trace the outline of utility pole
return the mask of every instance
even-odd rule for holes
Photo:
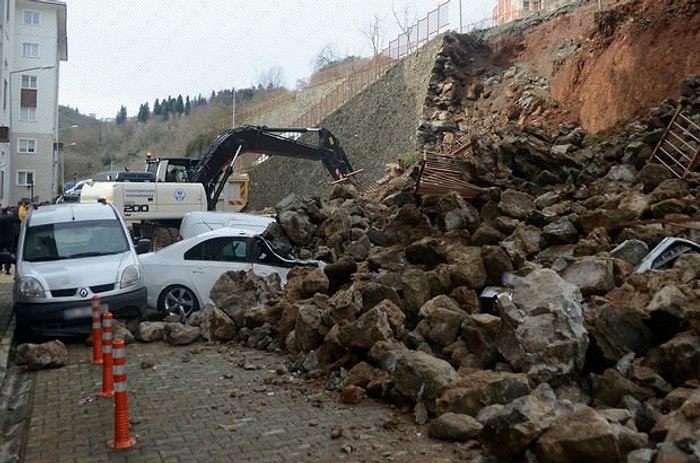
[[[235,128],[235,120],[236,102],[236,90],[234,86],[232,93],[232,128]]]
[[[463,1],[459,0],[459,30],[460,34],[463,33],[462,14],[462,2]]]

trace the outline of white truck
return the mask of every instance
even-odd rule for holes
[[[350,164],[341,146],[330,132],[323,128],[274,128],[255,126],[240,126],[220,134],[199,160],[184,158],[168,158],[148,162],[146,172],[117,172],[113,181],[90,182],[82,187],[80,202],[94,202],[103,199],[115,205],[129,225],[135,242],[144,239],[151,239],[151,249],[158,249],[172,243],[176,240],[180,224],[185,214],[194,211],[230,210],[239,211],[247,205],[247,175],[233,176],[233,165],[239,155],[247,153],[270,156],[274,155],[322,161],[334,180],[340,180],[352,174]],[[219,204],[222,193],[230,183],[239,189],[240,205],[228,204],[229,208]],[[319,146],[312,146],[281,134],[299,134],[307,132],[318,132]],[[236,197],[233,193],[229,201],[234,201]],[[231,178],[240,180],[229,182]],[[242,184],[245,191],[240,190]]]
[[[154,174],[156,182],[189,182],[189,175],[196,167],[199,161],[198,159],[177,157],[157,157],[149,152],[146,159],[146,172],[150,172]],[[247,173],[240,173],[234,172],[226,181],[222,193],[219,197],[215,209],[222,212],[240,212],[247,206],[248,200],[248,191],[249,177]]]
[[[114,182],[94,182],[84,185],[80,197],[80,202],[95,202],[101,198],[115,205],[129,226],[133,237],[135,241],[145,238],[151,239],[151,249],[158,249],[176,241],[181,219],[187,213],[193,211],[207,211],[207,198],[204,186],[200,183],[180,183],[144,181],[116,181]]]

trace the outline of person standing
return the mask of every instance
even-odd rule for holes
[[[19,201],[17,207],[13,207],[11,211],[14,220],[13,227],[14,234],[13,249],[13,254],[16,253],[16,249],[18,244],[21,225],[21,222],[19,214],[19,206],[22,204]]]
[[[12,256],[14,252],[15,234],[14,226],[15,220],[14,216],[10,213],[7,208],[3,208],[0,217],[0,263],[5,274],[9,275],[13,259]]]
[[[23,202],[18,203],[18,216],[21,223],[27,215],[29,203],[25,201]]]

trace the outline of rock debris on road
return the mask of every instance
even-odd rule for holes
[[[114,400],[97,396],[101,389],[102,366],[92,364],[92,348],[79,344],[68,344],[69,360],[65,367],[26,373],[18,395],[31,397],[18,403],[30,403],[22,462],[57,462],[290,462],[347,461],[352,462],[417,461],[458,461],[459,445],[429,439],[426,428],[413,424],[412,413],[402,413],[386,404],[367,399],[353,405],[342,404],[337,393],[327,392],[320,382],[301,380],[283,367],[286,357],[242,347],[209,344],[175,347],[160,343],[127,345],[127,377],[130,432],[137,444],[128,449],[111,450],[106,443],[114,437]]]

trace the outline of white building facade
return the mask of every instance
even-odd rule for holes
[[[3,206],[14,206],[18,201],[51,202],[57,196],[59,187],[57,178],[59,156],[58,97],[60,62],[67,60],[66,3],[58,0],[0,0],[2,10],[0,51],[2,83],[2,95],[0,112],[0,200]]]

